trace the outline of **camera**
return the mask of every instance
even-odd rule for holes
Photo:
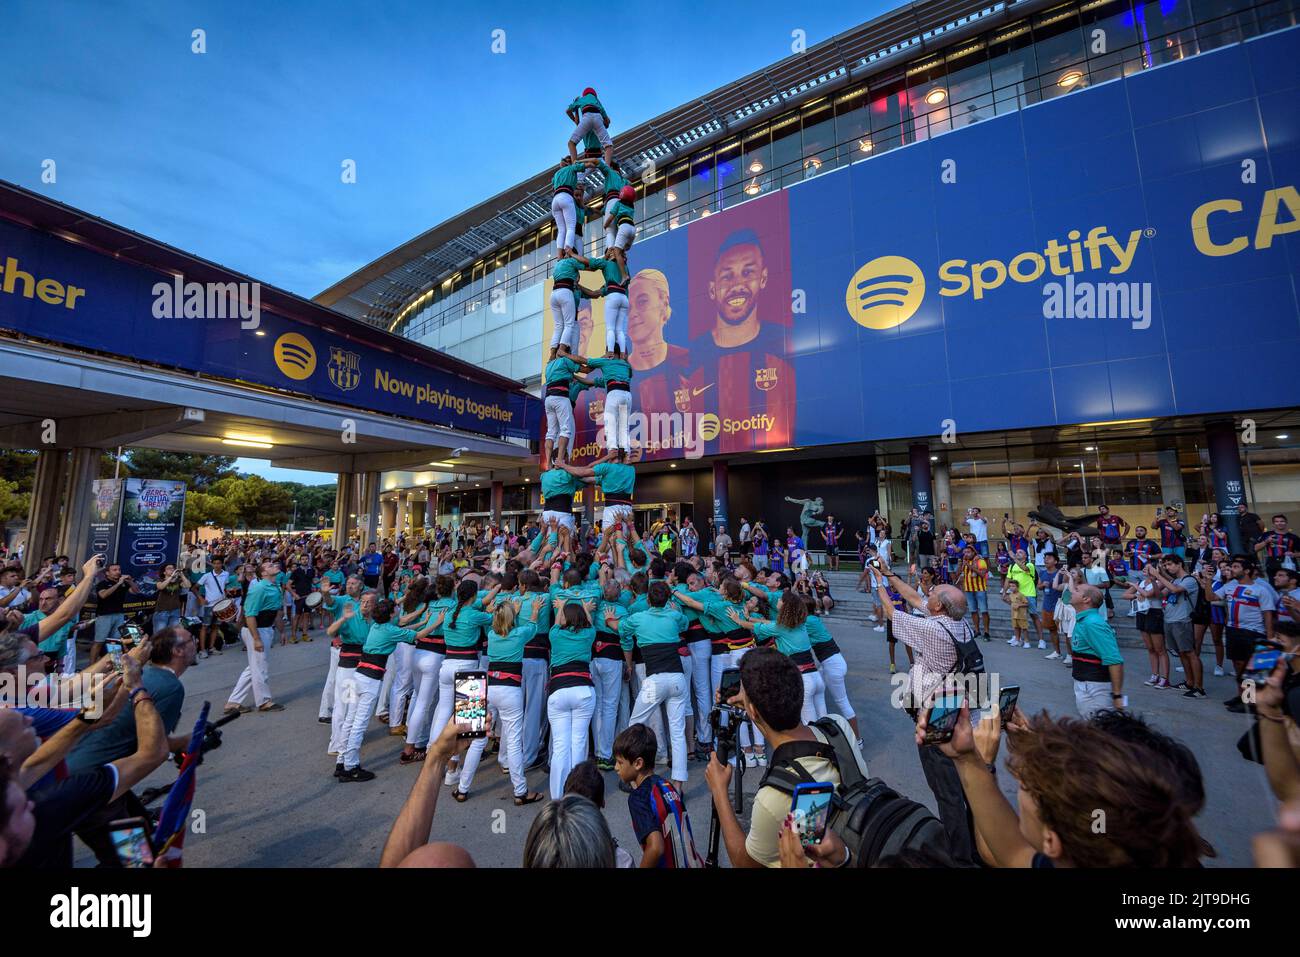
[[[710,727],[714,729],[714,749],[720,763],[727,764],[737,752],[737,734],[742,722],[750,720],[743,708],[725,704],[717,704],[712,710],[710,716]],[[720,719],[724,715],[729,716],[725,727]]]

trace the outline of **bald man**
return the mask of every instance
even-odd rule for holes
[[[1081,717],[1087,719],[1100,710],[1125,708],[1128,702],[1122,691],[1123,679],[1123,659],[1119,651],[1115,632],[1099,609],[1104,603],[1104,593],[1094,585],[1075,585],[1070,594],[1070,605],[1075,609],[1076,621],[1071,637],[1072,659],[1071,668],[1074,681],[1076,707]]]

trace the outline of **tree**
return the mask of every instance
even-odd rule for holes
[[[233,467],[236,458],[229,456],[200,455],[143,448],[131,448],[124,455],[124,476],[187,482],[188,488],[208,492],[213,484],[223,478],[234,474]]]
[[[209,491],[214,495],[224,498],[234,509],[240,522],[248,528],[272,528],[288,523],[292,516],[293,506],[293,497],[289,490],[279,483],[272,483],[258,475],[243,476],[227,476],[214,483]]]
[[[230,501],[219,495],[193,491],[187,491],[184,518],[184,531],[188,533],[204,525],[215,526],[221,528],[233,528],[238,520],[238,511]]]
[[[0,524],[13,520],[23,520],[27,518],[30,508],[31,496],[30,492],[18,492],[18,482],[0,479]]]

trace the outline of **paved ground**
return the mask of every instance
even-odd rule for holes
[[[396,762],[402,742],[376,723],[365,741],[362,764],[379,774],[373,783],[340,785],[332,776],[334,759],[325,754],[328,727],[317,723],[317,707],[328,660],[328,644],[319,638],[311,643],[275,647],[271,654],[272,688],[285,713],[247,715],[225,728],[224,744],[200,767],[195,806],[206,814],[206,833],[188,836],[186,864],[213,867],[271,866],[275,867],[376,866],[388,830],[418,773],[419,766],[402,767]],[[1144,652],[1125,649],[1130,703],[1163,730],[1171,731],[1194,749],[1206,778],[1208,801],[1200,820],[1203,833],[1219,851],[1218,865],[1249,866],[1249,836],[1271,825],[1275,808],[1261,767],[1241,760],[1234,745],[1250,719],[1226,712],[1219,702],[1233,691],[1231,679],[1207,677],[1208,699],[1197,701],[1139,686],[1147,671]],[[859,716],[869,770],[906,794],[933,807],[911,740],[912,723],[889,705],[890,683],[884,637],[859,621],[832,617],[829,624],[849,663],[849,693]],[[514,808],[507,779],[485,760],[468,803],[457,804],[443,790],[432,835],[466,846],[480,866],[518,866],[529,824],[541,805]],[[997,671],[1003,684],[1021,684],[1021,706],[1027,710],[1074,713],[1069,670],[1035,650],[1014,649],[999,640],[982,645],[989,671]],[[232,651],[204,661],[183,676],[188,696],[181,727],[190,727],[205,698],[218,713],[244,662],[243,652]],[[686,796],[700,853],[705,851],[710,814],[701,765],[693,763]],[[607,775],[609,820],[617,841],[634,849],[625,800],[612,773]],[[174,780],[175,768],[169,764],[150,778],[150,785]],[[530,786],[545,791],[545,776],[533,774]],[[751,792],[760,776],[753,771],[745,779]],[[1013,781],[1003,775],[1003,787],[1013,796]]]

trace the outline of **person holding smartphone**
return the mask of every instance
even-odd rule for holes
[[[1070,638],[1072,656],[1071,673],[1073,678],[1076,707],[1081,717],[1088,718],[1099,710],[1122,709],[1127,706],[1127,699],[1123,692],[1123,658],[1119,651],[1114,630],[1099,609],[1105,604],[1101,589],[1094,585],[1080,584],[1072,588],[1068,599],[1075,612],[1074,628]]]

